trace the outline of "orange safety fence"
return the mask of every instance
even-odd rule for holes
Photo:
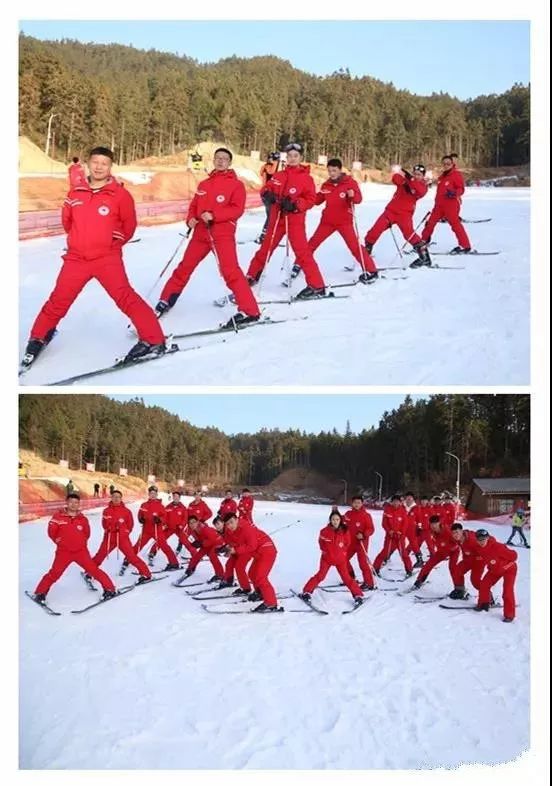
[[[50,516],[64,507],[64,498],[56,500],[52,500],[30,503],[19,503],[19,523],[26,523],[46,516]],[[80,510],[84,511],[96,508],[104,508],[109,502],[109,496],[102,496],[81,499],[80,506]],[[123,499],[126,505],[145,499],[145,495],[129,494],[125,494]]]

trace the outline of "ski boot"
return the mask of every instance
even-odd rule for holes
[[[412,568],[422,568],[424,564],[421,553],[417,553],[416,555],[415,553],[416,559],[416,561]]]
[[[222,327],[225,329],[232,329],[240,327],[238,326],[256,322],[260,319],[260,315],[248,315],[241,312],[237,312],[233,317],[229,319],[227,323]]]
[[[366,591],[372,591],[376,589],[376,587],[372,585],[370,585],[365,582],[363,582],[360,586],[361,590]]]
[[[254,243],[259,244],[257,245],[262,245],[266,235],[265,233],[261,233],[256,239],[255,237]]]
[[[21,362],[21,367],[25,369],[29,368],[34,362],[44,349],[50,342],[55,334],[55,329],[51,329],[44,339],[30,338],[27,344],[24,356]]]
[[[153,567],[154,564],[155,554],[150,552],[147,557],[147,563],[150,568]]]
[[[214,574],[207,582],[205,582],[210,584],[218,582],[220,583],[223,579],[222,577],[215,575]]]
[[[304,601],[306,602],[310,602],[311,598],[311,594],[306,592],[301,592],[303,593],[298,593],[298,597]]]
[[[167,564],[163,569],[164,572],[179,570],[181,566],[178,564],[167,563]]]
[[[117,591],[105,590],[104,591],[102,596],[102,600],[108,600],[114,597],[118,594]]]
[[[127,567],[128,569],[129,564],[128,560],[125,558],[123,562],[119,571],[119,576],[123,576],[126,571]]]
[[[410,571],[406,571],[406,578],[408,578],[412,577],[413,573],[413,572],[411,569]]]
[[[371,272],[365,271],[358,277],[358,282],[364,284],[369,284],[375,282],[379,277],[377,271]]]
[[[247,596],[250,594],[249,590],[245,590],[240,588],[236,588],[232,593],[232,596]]]
[[[178,294],[174,294],[170,295],[167,301],[161,299],[157,304],[155,308],[155,312],[158,319],[165,315],[175,304],[178,298]]]
[[[45,605],[46,601],[46,594],[44,593],[38,593],[33,595],[33,599],[37,602],[41,604]]]
[[[260,605],[252,609],[250,613],[269,613],[278,611],[278,605],[272,606],[268,606],[263,601]]]
[[[151,576],[149,577],[141,575],[135,584],[140,585],[153,581]]]
[[[374,574],[379,578],[381,578],[381,575],[380,570],[374,569]]]
[[[471,247],[463,248],[459,246],[455,246],[449,253],[449,255],[453,255],[468,254],[471,252]]]
[[[354,598],[354,607],[356,608],[360,606],[364,603],[364,598],[358,596]]]
[[[326,291],[325,287],[315,288],[307,286],[296,295],[295,298],[297,300],[304,300],[321,298],[326,296]]]
[[[368,254],[371,254],[373,249],[373,244],[367,241],[365,243],[365,248]]]
[[[217,586],[217,589],[224,589],[229,588],[233,586],[233,582],[231,581],[221,580]]]
[[[248,600],[253,602],[257,601],[262,600],[262,596],[259,592],[255,590],[255,591],[251,592],[247,597]]]
[[[449,593],[448,597],[451,599],[461,600],[465,600],[469,598],[469,594],[464,587],[456,587]]]
[[[140,359],[150,356],[152,357],[166,353],[166,347],[165,343],[159,344],[150,344],[143,341],[139,341],[127,354],[123,361],[123,364],[130,364]]]
[[[479,612],[483,611],[488,612],[490,607],[490,603],[482,603],[484,604],[479,604],[473,609],[478,612]]]
[[[413,269],[425,266],[431,267],[431,259],[427,247],[427,243],[418,243],[413,246],[417,252],[419,256],[408,266]]]
[[[259,273],[255,276],[246,275],[246,279],[250,287],[252,287],[257,284],[260,279],[261,273]]]
[[[181,542],[179,542],[176,548],[176,554],[178,555],[181,553],[183,546]]]
[[[503,617],[503,619],[502,621],[506,623],[512,623],[514,620],[514,618],[510,617]]]

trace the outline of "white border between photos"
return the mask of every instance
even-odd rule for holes
[[[416,20],[459,19],[487,19],[532,20],[532,194],[531,263],[532,284],[531,315],[532,387],[395,387],[291,387],[203,388],[159,386],[145,389],[127,386],[110,389],[113,393],[228,393],[236,396],[245,393],[361,393],[532,393],[532,505],[533,513],[531,663],[531,751],[515,762],[495,767],[471,766],[452,771],[137,771],[18,771],[18,684],[18,583],[15,557],[18,553],[17,497],[14,484],[17,446],[17,342],[11,329],[18,325],[17,280],[17,146],[15,113],[8,112],[9,122],[0,128],[4,150],[8,152],[9,185],[4,184],[3,215],[9,241],[4,250],[2,273],[8,275],[8,296],[3,304],[4,324],[10,326],[1,392],[4,433],[8,450],[0,455],[2,474],[8,497],[3,523],[9,534],[5,546],[8,564],[2,576],[2,588],[8,592],[4,605],[4,640],[0,649],[3,708],[0,718],[3,755],[0,759],[1,774],[22,783],[70,784],[96,783],[100,777],[103,784],[151,784],[152,778],[174,783],[193,779],[194,786],[224,782],[225,786],[266,783],[280,786],[283,777],[308,785],[347,783],[377,779],[378,784],[424,784],[479,784],[508,786],[526,778],[536,786],[546,782],[549,758],[549,638],[548,605],[550,578],[547,554],[550,546],[549,467],[549,341],[549,224],[550,192],[548,75],[549,71],[549,13],[542,0],[529,0],[522,4],[470,0],[445,8],[442,0],[428,0],[423,4],[397,0],[390,6],[370,7],[358,0],[352,0],[345,9],[339,6],[339,19]],[[117,19],[336,19],[336,5],[308,0],[280,8],[272,3],[261,9],[259,2],[241,2],[238,7],[215,0],[206,7],[187,8],[185,3],[159,0],[154,6],[155,14],[136,12],[136,4],[121,0],[116,4],[99,0],[87,7],[61,0],[54,4],[23,0],[16,9],[4,11],[1,54],[3,62],[3,107],[17,107],[17,36],[19,19],[91,19]],[[49,388],[27,386],[21,393],[51,392]],[[81,392],[104,393],[106,388],[96,386]],[[451,43],[451,57],[461,56]]]

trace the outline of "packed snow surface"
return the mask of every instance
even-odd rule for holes
[[[407,269],[414,256],[398,257],[390,232],[385,233],[374,248],[376,262],[380,267],[404,265],[407,271],[389,270],[374,284],[334,290],[348,299],[263,306],[264,315],[277,319],[307,316],[306,320],[249,329],[241,333],[179,340],[181,353],[101,377],[101,385],[168,384],[287,385],[352,384],[521,385],[529,383],[529,235],[530,189],[520,188],[472,188],[467,189],[462,209],[464,219],[492,218],[489,223],[465,224],[475,250],[502,252],[497,256],[434,257],[435,263],[461,269]],[[21,382],[27,385],[46,384],[109,364],[127,353],[135,339],[127,333],[127,321],[96,281],[90,282],[59,326],[59,333]],[[60,266],[65,236],[24,241],[20,245],[20,353],[22,357],[33,320],[51,291]],[[215,327],[236,312],[232,304],[217,309],[212,301],[228,292],[211,254],[195,272],[176,305],[163,321],[166,334],[177,334]],[[130,281],[145,296],[179,243],[183,223],[137,229],[138,243],[128,244],[124,253]],[[360,269],[348,273],[343,267],[354,262],[339,235],[333,235],[315,253],[327,285],[357,280]],[[261,285],[254,288],[259,300],[288,298],[288,290],[280,285],[287,277],[286,248],[276,249]],[[363,203],[357,207],[357,219],[362,239],[393,193],[393,187],[365,184]],[[252,242],[263,226],[264,209],[249,211],[238,223],[239,259],[244,271],[258,247]],[[431,249],[449,251],[457,242],[448,225],[437,224]],[[416,224],[434,204],[434,188],[417,206]],[[307,213],[308,237],[319,222],[321,207]],[[305,286],[302,274],[293,283],[293,293]],[[166,277],[149,299],[155,305]],[[95,378],[80,384],[95,384]]]
[[[47,518],[21,526],[20,603],[20,766],[25,769],[286,769],[451,768],[467,763],[497,764],[515,758],[529,746],[529,551],[518,549],[517,614],[514,624],[503,624],[501,609],[479,614],[414,603],[413,593],[400,598],[396,592],[368,592],[366,605],[349,617],[340,614],[353,603],[347,591],[331,594],[318,590],[312,599],[331,613],[325,617],[309,612],[299,599],[281,600],[287,612],[275,615],[217,615],[207,613],[181,589],[171,587],[172,578],[142,587],[78,617],[68,612],[91,603],[98,593],[88,591],[74,565],[49,592],[48,603],[63,616],[51,617],[24,596],[50,566],[54,548],[46,536]],[[328,507],[256,501],[256,525],[272,534],[279,553],[271,578],[278,593],[300,588],[319,566],[318,531],[327,521]],[[437,567],[421,594],[440,595],[452,589],[447,566]],[[129,570],[123,579],[117,576],[118,563],[115,553],[103,565],[120,587],[136,579]],[[100,543],[100,510],[87,512],[92,526],[91,551]],[[377,513],[369,557],[374,558],[382,542],[381,514]],[[402,565],[395,554],[383,573],[394,578],[403,578]],[[191,581],[212,576],[211,566],[203,560]],[[485,524],[492,534],[504,542],[511,529]],[[380,588],[405,588],[411,584],[379,581]],[[252,604],[229,605],[219,599],[211,605],[237,610]],[[324,584],[338,582],[337,574],[331,570]],[[165,563],[162,555],[157,556],[157,568]],[[218,501],[206,500],[214,510]]]

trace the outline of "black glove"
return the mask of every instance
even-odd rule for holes
[[[282,212],[287,213],[293,213],[298,212],[297,206],[289,197],[285,197],[280,204]]]
[[[450,199],[454,199],[456,198],[456,194],[454,191],[448,190],[446,193],[446,197]]]
[[[412,179],[412,174],[408,171],[403,168],[402,170],[401,170],[404,175],[408,181],[409,180]]]
[[[154,514],[153,517],[153,522],[156,524],[160,524],[161,522],[161,518],[158,516]]]
[[[227,555],[227,548],[226,546],[222,546],[215,549],[216,554],[219,555]]]
[[[187,577],[191,576],[194,572],[194,569],[187,568],[184,573],[184,576]]]
[[[194,540],[191,545],[195,548],[199,549],[203,545],[198,540]]]
[[[138,515],[138,521],[142,524],[146,523],[145,522],[145,518],[144,514],[140,513]]]
[[[278,199],[276,195],[273,191],[268,191],[263,194],[262,199],[265,202],[272,205],[278,201]]]

